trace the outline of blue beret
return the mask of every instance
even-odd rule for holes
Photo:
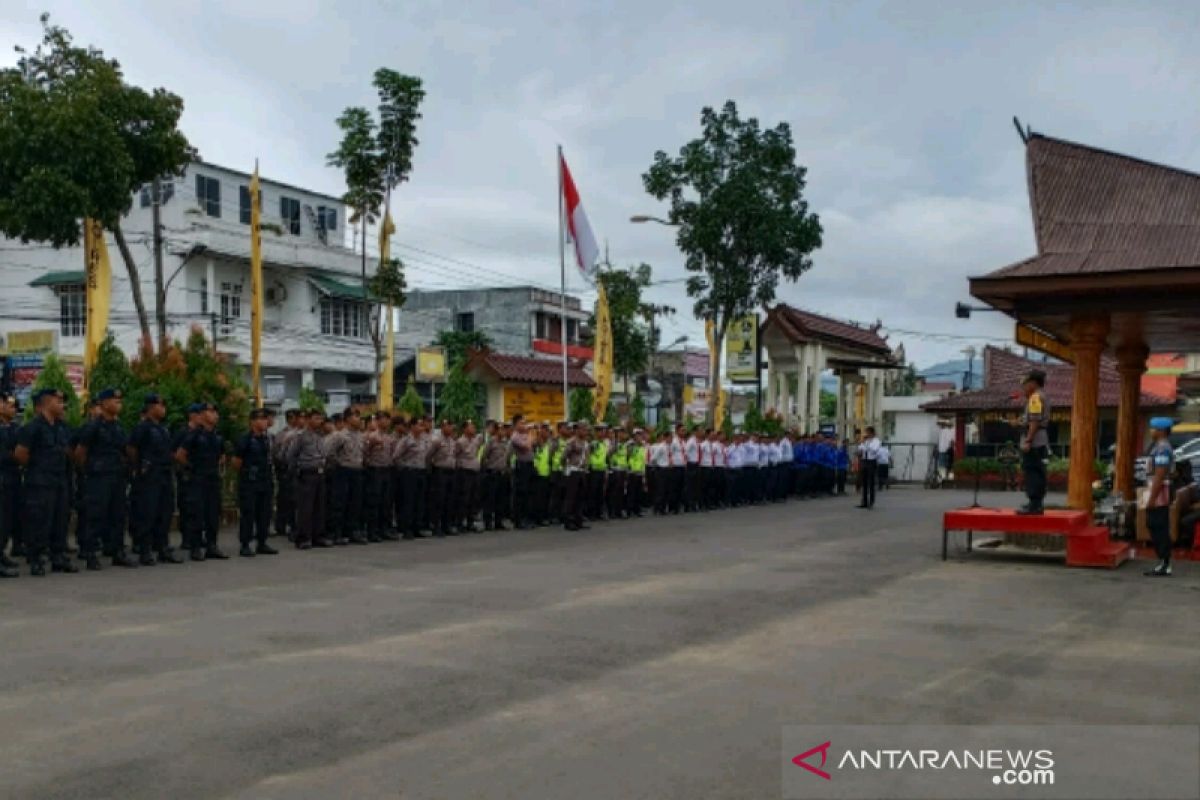
[[[1167,417],[1155,417],[1150,420],[1150,429],[1157,430],[1170,431],[1172,428],[1174,423],[1172,419]]]
[[[200,413],[205,410],[204,405],[200,403],[193,403],[188,405],[186,410],[188,415]]]
[[[111,399],[121,399],[122,395],[121,391],[110,387],[101,390],[96,396],[96,401],[103,401]]]
[[[56,396],[63,399],[63,394],[60,390],[52,388],[44,388],[39,390],[32,395],[32,399],[34,403],[40,402],[44,397],[51,396]]]
[[[148,393],[143,400],[143,406],[146,407],[165,403],[162,397],[156,393]]]

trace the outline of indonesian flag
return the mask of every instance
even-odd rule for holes
[[[595,238],[573,179],[564,158],[560,154],[561,180],[568,238],[573,245],[578,267],[584,278],[590,282],[595,280],[595,265],[599,252]]]

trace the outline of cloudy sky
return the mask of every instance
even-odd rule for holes
[[[642,189],[641,176],[657,149],[673,152],[698,133],[699,110],[732,99],[765,124],[789,121],[809,177],[808,196],[826,231],[812,271],[780,293],[783,301],[837,317],[882,322],[920,366],[955,355],[968,344],[1009,340],[1010,326],[992,315],[956,321],[953,304],[966,298],[966,279],[1033,254],[1021,144],[1010,121],[1014,113],[1038,131],[1200,171],[1200,2],[994,3],[712,2],[465,2],[272,0],[0,2],[0,59],[11,61],[7,45],[37,42],[39,10],[122,61],[132,82],[167,87],[185,98],[184,128],[205,159],[248,170],[257,156],[265,176],[340,194],[342,177],[324,163],[338,139],[334,118],[346,105],[373,104],[370,76],[381,65],[423,77],[428,92],[412,181],[401,190],[395,210],[402,253],[415,287],[558,282],[555,144],[563,144],[598,238],[608,242],[615,265],[646,261],[655,267],[654,299],[680,308],[665,335],[704,341],[680,282],[682,264],[669,229],[628,223],[630,214],[664,212]]]

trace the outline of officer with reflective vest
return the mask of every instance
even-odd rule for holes
[[[645,485],[648,450],[645,437],[645,430],[638,428],[633,431],[633,441],[627,445],[627,461],[628,471],[626,481],[626,516],[633,517],[642,517],[643,500]]]
[[[550,488],[547,505],[547,517],[550,522],[557,523],[562,521],[565,489],[565,482],[563,458],[564,454],[564,447],[571,434],[569,423],[559,422],[556,429],[556,433],[549,442],[551,471],[549,482]]]
[[[588,459],[587,494],[587,518],[594,520],[603,519],[604,494],[607,474],[609,446],[608,437],[608,427],[604,423],[600,423],[595,426],[593,439],[589,447]]]
[[[1171,488],[1171,477],[1174,466],[1174,454],[1168,438],[1174,424],[1170,418],[1158,417],[1151,420],[1150,425],[1153,440],[1148,452],[1148,484],[1146,503],[1146,520],[1159,561],[1157,565],[1143,574],[1152,577],[1168,577],[1172,574],[1171,559],[1170,512],[1173,495]]]
[[[1022,421],[1024,431],[1021,438],[1022,467],[1028,503],[1016,512],[1023,515],[1039,515],[1043,513],[1043,504],[1046,493],[1046,463],[1048,456],[1048,430],[1049,411],[1044,395],[1045,373],[1039,370],[1033,370],[1026,377],[1021,387],[1026,399]]]
[[[610,519],[616,519],[626,517],[626,503],[625,496],[628,472],[628,434],[626,430],[620,428],[616,433],[616,440],[612,445],[609,455],[609,469],[607,491],[607,512]]]

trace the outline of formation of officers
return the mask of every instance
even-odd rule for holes
[[[228,448],[217,431],[218,411],[209,403],[188,406],[186,427],[174,432],[165,427],[166,408],[160,396],[146,396],[139,423],[128,433],[120,422],[123,400],[119,391],[98,391],[86,422],[74,431],[65,426],[63,394],[50,389],[35,393],[33,419],[18,426],[14,398],[0,395],[0,576],[17,577],[17,565],[7,554],[27,557],[31,575],[79,571],[67,552],[72,511],[79,559],[89,571],[103,569],[102,557],[122,568],[227,558],[220,546],[223,468],[235,470],[241,556],[275,555],[270,536],[286,537],[299,550],[500,530],[560,524],[572,531],[587,529],[590,521],[694,512],[844,493],[851,462],[846,449],[824,436],[771,436],[678,428],[655,436],[643,430],[573,423],[531,425],[518,415],[510,422],[489,422],[481,433],[471,421],[461,426],[424,417],[412,420],[349,411],[331,418],[319,411],[288,410],[284,429],[272,434],[273,413],[259,408],[250,414],[250,430]],[[172,521],[178,511],[183,552],[170,545]]]

